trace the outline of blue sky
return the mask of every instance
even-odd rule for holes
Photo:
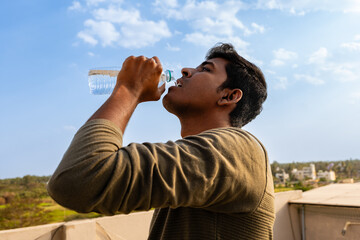
[[[258,65],[264,72],[269,88],[269,95],[261,115],[244,128],[256,135],[266,145],[271,161],[285,162],[300,161],[333,161],[360,157],[360,131],[358,125],[360,119],[360,2],[356,0],[314,0],[310,1],[278,0],[239,1],[159,0],[146,1],[114,0],[77,0],[73,1],[16,0],[4,2],[0,10],[0,67],[1,71],[0,104],[0,178],[16,177],[28,174],[41,175],[50,175],[56,167],[76,131],[105,100],[107,96],[95,96],[88,94],[87,71],[94,67],[121,66],[123,60],[130,55],[158,56],[165,66],[174,70],[179,78],[181,68],[196,66],[203,61],[207,50],[218,42],[231,42],[241,55]],[[125,133],[124,143],[175,140],[180,138],[180,126],[178,120],[163,109],[161,102],[141,104],[133,116]]]

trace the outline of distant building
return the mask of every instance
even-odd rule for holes
[[[284,171],[284,169],[282,169],[282,172],[277,173],[276,172],[275,177],[279,179],[281,183],[285,183],[286,180],[289,179],[289,174]]]
[[[316,174],[315,165],[311,163],[309,167],[303,167],[303,169],[301,170],[294,169],[293,168],[292,173],[297,180],[302,180],[307,179],[307,178],[312,180],[316,180]]]
[[[317,174],[318,179],[323,178],[327,180],[328,181],[334,181],[336,180],[335,173],[335,172],[331,170],[329,171],[325,171],[319,170]]]

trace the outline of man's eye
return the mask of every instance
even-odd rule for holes
[[[204,71],[209,72],[211,70],[209,68],[205,67],[201,67],[201,71]]]

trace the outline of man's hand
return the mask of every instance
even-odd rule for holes
[[[139,103],[147,101],[155,101],[160,99],[161,95],[165,90],[165,84],[158,88],[160,78],[162,71],[162,65],[157,57],[149,58],[142,56],[136,57],[132,56],[127,58],[124,62],[121,70],[118,75],[117,79],[117,83],[114,89],[113,94],[121,94],[121,89],[124,87],[137,99]]]
[[[96,119],[106,119],[113,122],[124,132],[128,122],[133,112],[139,103],[149,101],[159,100],[162,94],[165,90],[165,83],[160,88],[158,85],[162,71],[162,67],[158,58],[156,57],[150,58],[146,58],[142,56],[138,57],[133,57],[133,56],[126,59],[117,78],[117,82],[112,94],[102,106],[91,116],[89,120]]]

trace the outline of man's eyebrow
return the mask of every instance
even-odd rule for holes
[[[212,65],[213,68],[215,68],[215,64],[213,62],[207,61],[202,62],[199,66],[204,66],[210,64],[208,65]]]

